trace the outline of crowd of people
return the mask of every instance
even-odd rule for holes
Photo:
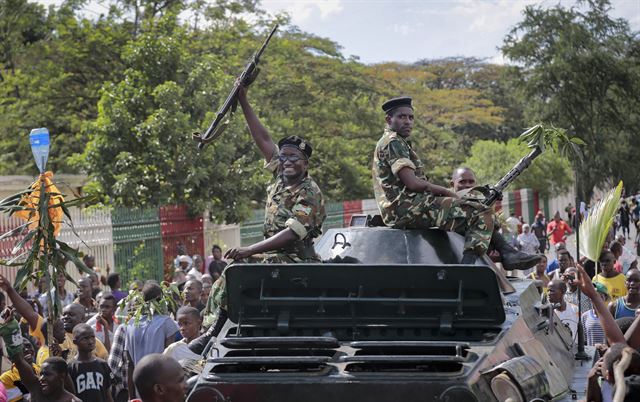
[[[0,373],[0,401],[47,401],[120,402],[133,400],[150,401],[183,401],[185,388],[183,367],[178,362],[189,358],[193,363],[201,360],[202,347],[212,336],[205,333],[208,326],[202,324],[207,318],[206,305],[213,281],[219,278],[227,263],[223,260],[221,247],[215,245],[206,260],[208,269],[204,270],[201,256],[177,255],[174,268],[173,283],[181,292],[175,310],[144,315],[137,320],[131,319],[132,310],[126,299],[129,292],[140,291],[145,303],[152,303],[164,297],[161,286],[153,280],[142,282],[134,279],[129,290],[122,290],[119,273],[111,273],[101,278],[93,256],[84,256],[84,263],[95,272],[77,280],[77,292],[69,291],[65,277],[59,275],[55,288],[42,293],[44,282],[32,293],[16,291],[6,278],[0,276],[0,311],[5,311],[7,316],[1,318],[0,334],[12,364]],[[47,322],[49,296],[62,307],[62,318],[52,323]],[[13,307],[5,309],[5,293]],[[53,339],[47,337],[49,324],[52,326]],[[15,328],[10,324],[17,318]],[[19,337],[19,345],[12,342]]]
[[[210,339],[218,334],[227,316],[225,265],[220,247],[214,246],[206,259],[180,249],[168,277],[179,291],[171,295],[171,309],[167,307],[165,289],[154,280],[134,280],[128,292],[122,289],[119,273],[108,273],[103,284],[92,256],[85,257],[85,265],[95,272],[78,280],[77,292],[69,292],[64,275],[58,275],[55,288],[45,293],[44,283],[40,283],[34,294],[18,293],[4,277],[0,276],[0,287],[11,301],[12,309],[4,309],[0,321],[0,333],[12,365],[0,378],[10,400],[54,401],[111,402],[135,401],[148,402],[182,402],[185,397],[185,370],[198,374],[198,363]],[[399,229],[421,229],[438,228],[464,235],[463,253],[459,263],[466,265],[484,264],[487,252],[500,261],[505,269],[524,271],[540,284],[541,293],[553,306],[559,321],[567,325],[575,342],[581,317],[588,344],[608,343],[610,347],[602,346],[603,358],[594,368],[589,378],[589,400],[610,400],[614,383],[621,381],[633,388],[633,375],[640,374],[640,355],[635,351],[640,345],[640,320],[636,319],[624,335],[615,320],[635,317],[639,306],[640,275],[634,253],[624,246],[630,235],[626,222],[635,219],[634,210],[622,204],[619,214],[621,237],[609,238],[598,262],[601,268],[596,272],[595,263],[585,260],[575,261],[567,250],[566,240],[573,230],[557,213],[549,223],[541,211],[529,225],[513,214],[502,224],[490,206],[479,201],[474,172],[467,168],[455,169],[449,189],[430,182],[409,138],[413,128],[414,117],[411,97],[390,99],[382,105],[387,126],[374,151],[372,168],[373,188],[384,225]],[[265,205],[264,239],[248,246],[229,249],[223,257],[232,260],[256,259],[266,263],[321,262],[312,243],[319,236],[326,216],[322,191],[308,173],[312,148],[309,142],[298,136],[286,137],[275,143],[251,107],[244,83],[238,82],[238,99],[252,138],[265,159],[265,168],[273,174]],[[52,301],[63,308],[61,319],[46,320]],[[556,257],[549,263],[545,254],[548,246],[553,248]],[[580,207],[579,215],[586,216],[589,209]],[[622,375],[612,376],[614,366],[619,373],[622,365]]]
[[[624,223],[613,226],[607,237],[597,265],[583,257],[577,262],[567,248],[566,236],[571,234],[571,227],[556,213],[552,222],[545,224],[543,214],[539,212],[535,224],[540,230],[539,251],[543,252],[547,238],[555,257],[551,262],[545,256],[529,275],[539,286],[543,299],[552,304],[557,318],[569,329],[574,343],[578,342],[578,325],[582,325],[585,345],[596,346],[600,359],[589,374],[589,384],[587,392],[587,401],[608,401],[613,399],[615,382],[613,374],[614,362],[619,362],[623,353],[628,355],[631,363],[622,370],[624,376],[616,380],[625,382],[628,395],[638,396],[640,387],[637,375],[640,371],[640,356],[637,351],[640,346],[640,281],[636,250],[626,246],[630,233],[625,224],[625,218],[620,219],[621,212],[627,208],[627,202],[623,199],[616,220]],[[522,231],[516,238],[520,248],[535,243],[528,234],[527,225],[521,225]],[[576,210],[568,208],[569,213]]]

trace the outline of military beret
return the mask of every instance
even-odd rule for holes
[[[388,100],[382,104],[382,110],[386,113],[388,113],[394,109],[401,107],[409,107],[413,109],[412,104],[412,97],[398,97]]]
[[[299,150],[303,153],[309,158],[312,153],[312,148],[311,144],[299,136],[293,135],[294,136],[289,136],[282,139],[278,142],[278,146],[281,150],[284,147],[293,147]]]

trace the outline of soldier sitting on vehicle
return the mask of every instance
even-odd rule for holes
[[[459,233],[465,235],[465,243],[463,257],[461,263],[472,264],[487,251],[490,243],[500,252],[504,268],[508,270],[519,269],[527,269],[535,265],[541,257],[537,255],[529,255],[518,251],[508,245],[495,229],[495,217],[491,208],[475,201],[459,198],[453,191],[429,182],[424,172],[424,166],[414,150],[408,138],[413,128],[414,116],[411,97],[402,97],[389,100],[383,104],[382,108],[386,115],[387,126],[383,135],[376,145],[372,170],[375,196],[385,224],[397,228],[438,228]]]

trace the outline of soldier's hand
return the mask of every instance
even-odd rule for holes
[[[247,95],[247,87],[241,82],[239,78],[237,78],[234,84],[238,86],[238,98],[241,99],[246,99]]]
[[[250,248],[246,247],[241,247],[237,248],[234,248],[230,249],[225,253],[224,258],[229,259],[238,260],[250,257],[253,253],[251,252]]]

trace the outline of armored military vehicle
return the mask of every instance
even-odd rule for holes
[[[322,259],[335,263],[274,265],[240,264],[229,267],[226,272],[228,291],[229,319],[207,356],[207,364],[186,401],[274,402],[475,401],[538,401],[575,399],[585,389],[584,377],[591,363],[575,361],[574,341],[570,330],[555,319],[552,307],[541,303],[538,288],[529,280],[508,280],[489,260],[473,265],[460,265],[464,239],[459,234],[437,230],[400,230],[375,225],[378,219],[360,216],[350,228],[329,230],[315,246]]]

